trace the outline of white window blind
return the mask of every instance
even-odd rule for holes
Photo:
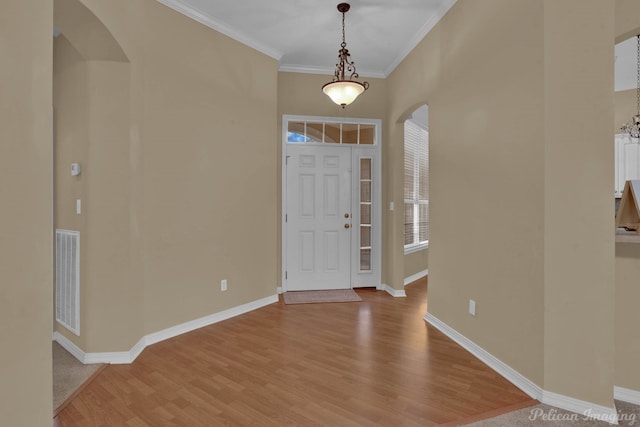
[[[404,127],[404,213],[405,217],[404,228],[404,241],[405,249],[410,249],[428,245],[429,236],[429,220],[428,216],[429,194],[428,131],[411,120],[406,120]]]

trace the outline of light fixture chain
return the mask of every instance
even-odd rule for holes
[[[342,43],[341,45],[343,48],[346,47],[345,27],[345,12],[342,12]],[[639,82],[640,80],[640,73],[639,75]]]
[[[640,35],[638,35],[637,38],[637,88],[636,92],[637,110],[637,115],[640,116]]]

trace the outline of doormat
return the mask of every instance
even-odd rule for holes
[[[285,304],[325,303],[350,302],[361,302],[362,300],[360,296],[350,288],[346,290],[333,290],[311,291],[301,291],[287,292],[283,293],[283,299]]]

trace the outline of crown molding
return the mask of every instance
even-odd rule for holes
[[[186,5],[182,0],[155,0],[158,2],[200,23],[225,35],[270,57],[278,61],[282,58],[283,53],[252,38],[242,33],[237,31],[225,24],[217,20],[213,17],[191,6]]]
[[[279,72],[289,72],[309,74],[327,75],[332,76],[335,72],[335,67],[316,67],[299,65],[287,64],[281,64],[279,68]],[[358,72],[360,79],[365,78],[384,78],[387,76],[385,74],[380,72],[374,71],[366,71]]]
[[[458,0],[444,0],[440,9],[440,10],[427,21],[410,41],[406,45],[404,49],[400,51],[398,55],[394,60],[387,68],[384,73],[384,78],[390,75],[395,69],[411,52],[434,27],[457,1]]]
[[[300,65],[288,64],[280,64],[279,69],[280,72],[288,72],[309,74],[328,75],[333,75],[335,71],[335,68],[327,67],[317,67]]]

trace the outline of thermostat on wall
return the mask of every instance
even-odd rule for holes
[[[79,163],[72,163],[71,166],[71,174],[72,176],[76,176],[80,175],[81,171],[81,167]]]

